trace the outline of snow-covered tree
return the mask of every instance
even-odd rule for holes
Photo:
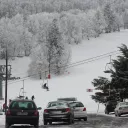
[[[103,33],[104,28],[105,30],[106,25],[105,20],[103,14],[103,13],[100,8],[98,9],[94,12],[94,15],[92,15],[92,27],[94,28],[92,28],[94,31],[94,35],[95,37],[99,37],[100,34]]]
[[[116,19],[113,11],[111,7],[111,4],[107,3],[105,6],[103,12],[104,10],[104,16],[106,23],[106,25],[105,32],[108,33],[112,32],[115,28],[116,30],[114,23],[115,23],[115,19]]]
[[[124,29],[128,29],[128,9],[126,10],[125,11],[123,15],[124,28]]]
[[[70,50],[65,41],[65,40],[60,32],[59,27],[57,26],[59,26],[56,19],[54,19],[50,25],[47,32],[46,42],[42,42],[41,44],[37,46],[38,52],[34,52],[32,56],[32,62],[30,66],[29,73],[33,73],[34,72],[38,74],[40,74],[42,71],[42,76],[44,73],[44,71],[47,71],[47,73],[60,74],[64,71],[66,66],[69,62],[70,58]]]

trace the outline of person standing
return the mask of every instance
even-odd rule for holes
[[[24,98],[27,100],[28,100],[28,97]]]
[[[9,104],[8,107],[12,101],[13,100],[9,99]]]
[[[5,102],[3,105],[3,112],[5,112]]]
[[[30,98],[33,100],[35,99],[34,95]]]

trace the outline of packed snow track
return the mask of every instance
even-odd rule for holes
[[[78,121],[77,119],[73,125],[69,125],[65,123],[55,123],[51,125],[43,126],[38,127],[40,128],[121,128],[119,127],[123,128],[127,128],[127,124],[128,116],[119,117],[115,117],[112,115],[108,115],[110,116],[103,115],[89,114],[88,117],[88,121],[82,121],[84,120]],[[32,128],[34,127],[26,126],[13,126],[10,128]],[[0,126],[0,128],[5,128],[5,126]]]

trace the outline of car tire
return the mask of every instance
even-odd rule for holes
[[[72,120],[72,124],[74,124],[75,120],[74,122],[74,117]]]
[[[87,121],[87,117],[86,118],[85,116],[84,121]]]
[[[121,116],[118,112],[117,115],[117,117],[120,117]]]
[[[52,125],[52,121],[49,121],[49,124]]]
[[[115,117],[117,117],[117,112],[115,110]]]
[[[45,120],[44,121],[44,125],[47,125],[48,122]]]
[[[6,128],[10,128],[11,124],[7,123],[6,124]]]
[[[34,125],[35,128],[39,128],[39,123],[38,123]]]
[[[107,110],[105,110],[105,114],[109,114],[109,111]]]
[[[34,125],[35,128],[39,128],[39,125]]]
[[[72,120],[73,120],[71,117],[71,115],[69,119],[68,118],[68,123],[69,125],[72,124]]]

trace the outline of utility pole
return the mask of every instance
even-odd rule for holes
[[[111,56],[113,55],[110,55],[110,62],[108,63],[106,63],[105,70],[104,72],[106,73],[110,73],[110,71],[106,70],[107,65],[109,64],[110,66],[109,70],[113,69],[112,68],[112,63],[111,59],[112,61]],[[110,87],[110,83],[109,85],[109,90],[108,88],[109,92],[109,96],[110,96],[110,92],[111,88]]]
[[[5,107],[7,107],[7,92],[8,80],[8,55],[7,44],[6,47],[6,73],[5,86]],[[5,108],[5,114],[7,109],[8,108]]]
[[[111,58],[111,54],[110,56],[110,69],[112,69],[112,65]],[[109,97],[110,95],[110,83],[109,85]]]
[[[24,98],[24,79],[23,81],[23,100]]]

